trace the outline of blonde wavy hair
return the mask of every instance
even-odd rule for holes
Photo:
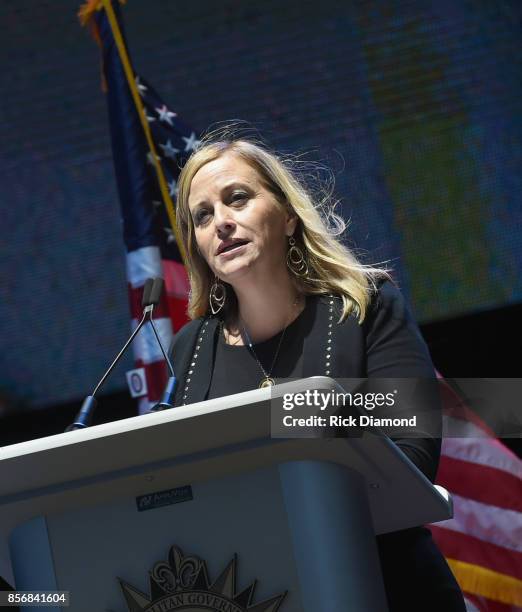
[[[294,236],[296,245],[302,250],[308,265],[309,274],[303,278],[289,273],[298,292],[306,295],[334,293],[342,297],[343,305],[339,323],[352,314],[362,323],[366,315],[369,303],[380,279],[391,279],[388,269],[359,263],[355,253],[337,239],[347,228],[345,221],[333,211],[337,203],[332,200],[333,179],[315,191],[308,183],[313,173],[308,172],[308,179],[301,172],[303,165],[296,156],[279,156],[269,150],[260,139],[238,137],[233,128],[228,125],[206,135],[183,167],[178,182],[177,211],[177,224],[187,256],[187,270],[190,283],[188,314],[193,319],[207,315],[209,308],[209,292],[214,279],[214,274],[198,250],[188,202],[191,184],[195,175],[203,166],[227,153],[232,153],[246,162],[257,171],[267,189],[273,193],[278,203],[296,216],[298,220]],[[222,281],[226,287],[227,295],[223,318],[230,322],[237,314],[238,305],[235,293],[230,285]],[[317,170],[319,165],[311,164]]]

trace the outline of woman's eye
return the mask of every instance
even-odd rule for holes
[[[237,192],[232,195],[232,201],[236,202],[237,201],[241,201],[246,199],[247,198],[247,194],[243,192]]]
[[[198,225],[206,222],[206,221],[210,215],[210,213],[206,210],[201,210],[197,212],[195,220]]]

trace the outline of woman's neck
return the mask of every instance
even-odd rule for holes
[[[242,291],[241,288],[235,290],[238,301],[238,318],[226,326],[225,339],[228,344],[235,344],[239,345],[248,343],[248,338],[253,343],[262,342],[276,335],[296,319],[305,307],[305,296],[298,293],[290,280],[284,285],[274,283],[264,287],[250,287],[248,291]],[[245,329],[248,337],[245,337]]]

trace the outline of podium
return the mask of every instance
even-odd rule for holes
[[[451,518],[451,501],[445,490],[432,485],[387,437],[364,431],[359,437],[327,439],[272,439],[269,414],[273,395],[310,390],[340,389],[334,379],[314,377],[18,444],[0,449],[0,568],[8,579],[12,577],[19,591],[69,591],[71,612],[162,610],[244,612],[387,612],[375,540],[375,535]]]

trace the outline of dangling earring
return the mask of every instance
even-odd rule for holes
[[[226,289],[224,284],[220,282],[217,276],[216,276],[210,290],[209,297],[209,302],[212,313],[215,315],[221,311],[224,306],[226,297]]]
[[[290,235],[289,240],[289,248],[287,254],[287,265],[293,274],[299,277],[304,277],[308,275],[308,266],[301,249],[297,246],[294,238]]]

